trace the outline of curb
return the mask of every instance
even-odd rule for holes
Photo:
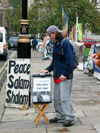
[[[6,88],[6,79],[3,84],[2,88],[0,92],[0,124],[4,113],[5,107],[5,96],[6,92],[5,94]]]

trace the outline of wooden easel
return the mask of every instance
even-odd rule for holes
[[[35,119],[34,121],[35,125],[37,125],[41,117],[43,117],[47,124],[50,124],[45,114],[44,113],[46,110],[49,104],[50,103],[37,103],[32,105],[36,106],[35,107],[39,112],[39,113]],[[42,106],[42,108],[38,107],[41,106]]]

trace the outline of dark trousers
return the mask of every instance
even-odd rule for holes
[[[36,51],[36,45],[33,45],[33,51]]]

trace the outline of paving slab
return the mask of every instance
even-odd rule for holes
[[[18,130],[19,129],[15,130],[10,130],[9,128],[9,131],[7,130],[0,131],[0,133],[47,133],[46,130],[46,128],[34,128],[30,129],[26,129]]]
[[[100,117],[100,109],[98,110],[83,110],[84,114],[87,116],[92,116],[90,117],[96,116]]]
[[[25,113],[21,114],[17,114],[5,115],[4,116],[2,119],[2,123],[3,122],[10,121],[8,122],[13,121],[21,121],[34,120],[34,117],[36,117],[36,114],[34,112],[33,114],[29,113]]]
[[[68,128],[64,127],[56,127],[50,128],[48,127],[47,129],[48,133],[56,133],[58,132],[63,133],[61,132],[67,133],[65,132],[74,133],[96,133],[95,129],[90,125],[86,126],[88,125],[85,126],[81,125],[82,126],[78,126],[66,127]]]
[[[79,110],[75,110],[77,111],[74,111],[74,116],[77,117],[85,117],[86,116],[83,111]]]
[[[100,133],[100,124],[98,125],[94,124],[93,126],[96,130],[98,133]]]
[[[100,108],[100,104],[95,104],[97,105],[91,104],[90,106],[86,105],[85,106],[81,105],[79,105],[73,104],[75,112],[76,111],[81,110],[79,111],[88,110],[99,110]]]
[[[10,114],[14,115],[19,114],[31,113],[35,113],[35,108],[33,107],[29,107],[28,109],[22,110],[24,109],[11,108],[6,107],[5,110],[5,115],[12,115]]]
[[[88,124],[86,125],[90,124],[94,124],[92,125],[96,124],[99,125],[100,123],[100,116],[86,116],[88,117],[83,117],[79,118],[83,125],[84,125]]]
[[[31,121],[26,120],[28,121],[22,121],[24,120],[20,121],[9,121],[0,123],[0,131],[5,130],[17,130],[21,129],[19,130],[24,129],[30,129],[31,127],[31,129],[35,127],[34,122],[30,120]],[[10,133],[10,132],[9,131],[9,133]]]

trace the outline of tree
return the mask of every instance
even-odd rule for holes
[[[9,4],[13,7],[15,8],[20,6],[18,5],[21,5],[21,1],[23,0],[8,0]]]
[[[93,4],[88,1],[90,0],[71,0],[73,1],[67,0],[48,0],[47,2],[43,2],[41,5],[38,1],[39,0],[35,0],[35,4],[34,2],[29,11],[29,17],[30,19],[32,14],[33,21],[32,18],[30,22],[31,24],[31,29],[33,28],[34,30],[32,31],[36,33],[39,32],[44,33],[46,28],[50,25],[54,24],[58,26],[60,28],[62,28],[61,15],[62,15],[61,6],[63,6],[66,12],[69,17],[69,26],[70,28],[75,25],[76,14],[76,10],[78,12],[79,22],[82,23],[83,27],[83,30],[87,29],[97,33],[100,33],[100,15],[96,8],[96,3]],[[35,7],[37,8],[34,8]],[[39,13],[36,13],[37,12]]]
[[[9,0],[10,6],[11,7],[7,10],[5,18],[8,24],[8,31],[11,32],[17,32],[15,33],[19,32],[20,26],[21,12],[21,0],[15,0],[17,1]]]
[[[29,33],[34,33],[34,34],[38,33],[38,26],[39,22],[38,15],[38,5],[37,0],[34,1],[34,4],[31,5],[31,8],[28,12],[28,17],[30,25],[29,31],[31,32]]]
[[[33,29],[33,30],[30,30],[34,32],[34,29],[36,29],[35,32],[36,33],[40,32],[41,33],[45,33],[45,30],[49,25],[54,24],[58,25],[58,27],[60,23],[61,25],[61,22],[58,23],[55,18],[60,16],[61,19],[61,13],[62,12],[57,12],[60,13],[60,15],[59,15],[55,12],[54,7],[56,10],[56,3],[54,4],[52,0],[50,3],[46,2],[42,3],[43,4],[40,3],[36,0],[35,0],[35,4],[34,2],[30,10],[29,11],[29,19],[31,20],[30,23],[31,26],[30,29],[34,28]],[[58,8],[57,9],[58,11]],[[30,19],[31,18],[33,19]]]
[[[28,18],[30,23],[30,27],[29,29],[30,33],[35,33],[33,34],[41,33],[45,33],[45,29],[50,25],[56,25],[60,28],[62,28],[62,21],[61,19],[62,15],[61,6],[63,6],[66,12],[69,17],[69,28],[73,27],[75,25],[76,19],[76,10],[78,13],[79,23],[82,23],[83,27],[83,31],[86,29],[96,33],[99,34],[100,34],[100,14],[97,10],[96,7],[97,5],[94,0],[94,3],[90,3],[89,1],[91,0],[46,0],[48,1],[42,0],[34,0],[33,5],[32,3],[30,9],[28,9]],[[9,0],[10,3],[13,8],[8,10],[7,12],[6,19],[12,29],[12,30],[17,32],[19,31],[21,15],[21,4],[22,0]]]

